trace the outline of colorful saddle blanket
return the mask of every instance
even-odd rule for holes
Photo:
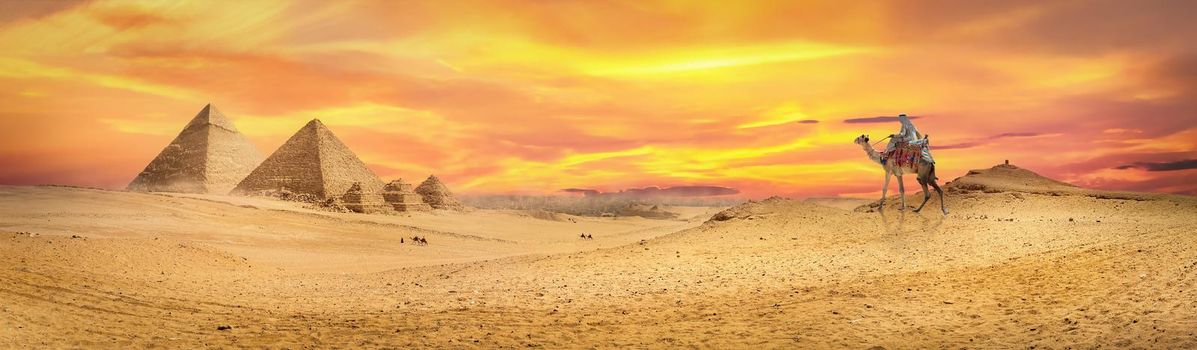
[[[924,158],[929,162],[934,163],[926,143],[909,143],[903,142],[895,145],[895,148],[885,151],[883,159],[888,163],[892,163],[901,167],[912,167],[916,165],[920,157]]]

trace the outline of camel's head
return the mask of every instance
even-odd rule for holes
[[[869,141],[869,137],[866,135],[862,135],[856,138],[854,142],[856,144],[860,145],[867,144]]]

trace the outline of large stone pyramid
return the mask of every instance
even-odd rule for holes
[[[355,183],[359,183],[363,194],[369,196],[380,196],[384,183],[318,119],[314,119],[298,131],[246,177],[233,191],[234,194],[256,194],[268,191],[286,190],[296,193],[305,193],[324,199],[342,197]]]
[[[226,194],[263,161],[263,156],[253,144],[235,128],[232,122],[210,104],[204,107],[183,129],[175,139],[159,153],[126,188],[131,191],[152,191]]]
[[[422,183],[416,187],[415,192],[419,194],[423,199],[425,203],[429,204],[432,208],[437,209],[460,210],[464,209],[464,205],[455,198],[444,183],[439,180],[435,175],[431,175]]]

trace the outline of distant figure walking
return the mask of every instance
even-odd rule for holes
[[[399,243],[403,244],[405,243],[404,240],[405,239],[401,237],[401,242]]]
[[[586,239],[593,239],[593,236],[588,234],[587,236],[586,234]]]

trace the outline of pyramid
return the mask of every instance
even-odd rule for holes
[[[306,193],[322,199],[339,198],[347,192],[355,182],[359,184],[364,196],[379,196],[384,185],[383,182],[318,119],[314,119],[298,131],[238,184],[232,193],[236,194],[249,195],[272,191],[286,190],[297,193]]]
[[[424,202],[421,196],[413,191],[412,185],[403,181],[402,179],[397,179],[387,184],[384,188],[382,195],[386,203],[392,206],[395,211],[403,212],[414,211],[423,211],[432,210],[431,206]]]
[[[233,188],[263,160],[262,155],[254,145],[236,129],[232,122],[209,103],[186,125],[176,138],[159,153],[126,188],[131,191],[151,191],[226,194]]]
[[[352,212],[363,213],[380,213],[390,211],[390,207],[378,193],[368,193],[364,190],[360,182],[354,182],[341,198],[343,205]]]
[[[415,192],[422,196],[424,202],[428,204],[435,209],[461,210],[465,206],[455,198],[449,190],[435,175],[432,175],[417,187],[416,186]]]

